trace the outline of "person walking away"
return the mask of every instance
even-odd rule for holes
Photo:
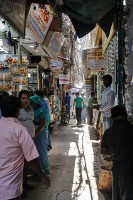
[[[40,96],[36,95],[31,97],[30,96],[31,104],[32,108],[33,106],[34,111],[34,115],[35,133],[34,140],[38,151],[40,156],[39,158],[39,162],[42,169],[47,175],[50,175],[50,169],[48,155],[48,133],[49,117],[46,109],[44,105],[44,101]]]
[[[66,111],[67,109],[67,113],[69,116],[69,120],[70,118],[70,107],[71,97],[70,97],[68,92],[66,92],[66,96],[64,98],[64,105],[67,106]]]
[[[82,110],[82,114],[81,115],[83,124],[84,123],[86,123],[87,111],[87,105],[88,101],[87,103],[87,98],[83,92],[81,95],[82,99],[83,97],[84,106]]]
[[[99,110],[100,111],[102,112],[103,122],[103,134],[107,128],[108,129],[112,124],[111,113],[111,108],[113,107],[115,99],[115,91],[111,88],[112,80],[112,76],[108,74],[104,76],[103,77],[103,83],[105,87],[104,91],[103,89],[101,104]]]
[[[27,130],[27,131],[30,135],[33,138],[35,135],[35,127],[33,122],[34,120],[34,110],[30,107],[29,103],[30,105],[30,95],[28,91],[26,90],[21,90],[19,93],[18,97],[19,97],[21,103],[21,107],[20,112],[18,118],[19,120],[22,124]],[[23,178],[23,191],[22,195],[23,197],[27,196],[26,193],[26,189],[32,189],[35,188],[31,185],[30,185],[27,183],[28,181],[27,177],[28,173],[28,161],[27,163],[25,159],[24,167]]]
[[[81,123],[81,116],[82,108],[84,105],[84,103],[82,97],[80,97],[78,91],[76,94],[76,98],[74,100],[73,108],[75,105],[76,111],[77,126],[78,125],[82,124]]]
[[[22,182],[23,174],[24,158],[27,160],[32,170],[38,174],[48,189],[49,185],[50,187],[50,180],[42,171],[40,167],[37,159],[39,155],[34,143],[31,137],[24,126],[20,124],[19,120],[17,119],[19,115],[19,113],[21,106],[20,100],[17,97],[13,96],[6,96],[8,97],[4,97],[1,106],[2,117],[0,121],[0,199],[3,200],[19,200],[22,192]]]
[[[88,124],[91,125],[93,124],[93,106],[94,94],[95,96],[94,92],[91,92],[91,94],[88,100],[88,109],[87,107],[88,111]]]
[[[113,125],[110,128],[106,130],[103,136],[101,146],[101,154],[106,155],[111,155],[113,161],[112,176],[113,177],[112,188],[113,195],[112,196],[112,200],[132,200],[133,198],[133,147],[133,143],[132,145],[133,139],[133,124],[129,123],[127,120],[127,113],[125,107],[120,106],[116,106],[112,108],[111,113],[113,121]]]

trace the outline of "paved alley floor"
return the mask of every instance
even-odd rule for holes
[[[97,186],[99,170],[101,165],[100,160],[99,154],[100,150],[100,146],[94,127],[84,124],[78,128],[75,124],[75,120],[71,118],[69,126],[58,126],[51,137],[52,143],[52,149],[49,153],[50,164],[51,168],[51,187],[45,191],[45,188],[38,177],[33,176],[29,180],[36,189],[27,191],[28,195],[27,200],[104,200],[105,198],[102,193],[98,190]]]

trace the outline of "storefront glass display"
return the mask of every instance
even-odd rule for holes
[[[37,67],[35,67],[29,68],[28,66],[28,89],[29,91],[33,91],[33,92],[38,89],[37,72],[38,74],[37,70]]]

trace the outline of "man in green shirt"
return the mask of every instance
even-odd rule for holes
[[[76,109],[76,113],[77,125],[80,125],[81,123],[81,117],[82,107],[84,107],[84,102],[82,98],[81,96],[80,98],[78,91],[76,94],[76,98],[74,99],[74,103],[73,107],[74,105]]]
[[[93,122],[92,123],[93,117],[93,102],[94,96],[94,92],[91,92],[91,94],[88,100],[88,123],[90,126]]]

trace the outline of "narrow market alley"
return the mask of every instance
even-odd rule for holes
[[[28,196],[27,200],[72,200],[103,200],[105,199],[102,193],[98,189],[97,185],[100,166],[100,158],[99,154],[100,150],[100,146],[98,138],[95,129],[91,126],[84,124],[80,127],[75,126],[75,120],[71,119],[68,126],[61,126],[57,127],[52,136],[51,135],[53,148],[49,153],[51,169],[51,185],[49,189],[45,190],[44,186],[41,182],[39,178],[35,176],[29,178],[29,183],[35,186],[35,190],[28,190],[27,192]]]
[[[133,35],[133,0],[105,0],[101,1],[81,0],[19,0],[15,1],[11,0],[0,0],[0,200],[116,200],[120,199],[125,200],[133,200],[133,158],[133,150],[132,146],[133,136]]]

